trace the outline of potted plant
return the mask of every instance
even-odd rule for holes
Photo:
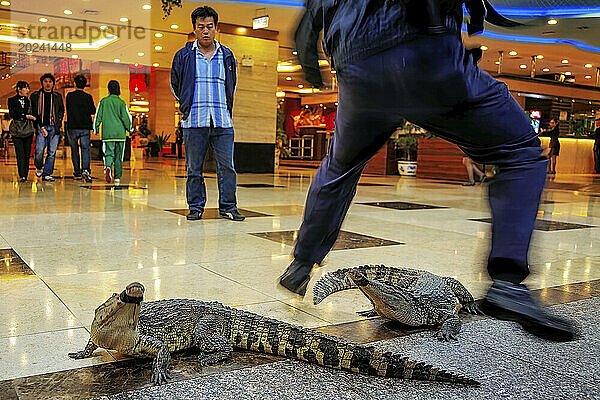
[[[156,135],[156,147],[158,151],[158,155],[161,156],[162,154],[164,145],[167,143],[171,136],[171,134],[165,134],[163,130],[160,135]]]
[[[399,174],[402,176],[416,176],[417,162],[418,138],[424,133],[423,129],[407,121],[396,132],[396,136],[394,140]]]

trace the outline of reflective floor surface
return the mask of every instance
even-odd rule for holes
[[[526,282],[544,302],[581,321],[582,335],[575,343],[557,344],[534,339],[514,324],[483,318],[467,318],[458,343],[438,343],[431,331],[408,330],[383,320],[363,318],[355,313],[371,307],[365,297],[354,291],[336,293],[317,306],[276,286],[276,278],[289,263],[293,244],[302,216],[304,199],[315,169],[281,168],[273,174],[239,174],[237,202],[247,220],[236,222],[218,218],[216,174],[206,173],[208,202],[203,221],[186,221],[185,170],[183,160],[159,159],[126,163],[121,187],[114,187],[96,178],[91,185],[72,179],[70,160],[57,158],[55,183],[40,182],[31,169],[29,182],[18,183],[15,160],[0,158],[0,399],[83,398],[102,396],[117,398],[320,398],[319,393],[335,393],[340,398],[437,398],[576,398],[598,398],[600,335],[597,327],[600,308],[600,178],[589,175],[559,175],[548,180],[530,252],[532,274]],[[381,380],[328,371],[270,356],[236,353],[233,359],[209,368],[198,367],[193,354],[184,354],[172,364],[176,383],[157,389],[149,387],[150,363],[99,349],[91,359],[71,360],[66,353],[82,349],[87,342],[95,308],[133,280],[146,286],[146,299],[191,298],[220,301],[225,304],[361,342],[370,342],[454,369],[485,382],[481,392],[454,391],[449,386]],[[394,176],[364,176],[338,241],[320,268],[315,269],[308,293],[320,275],[339,268],[369,263],[411,267],[458,279],[479,299],[490,283],[484,269],[490,236],[489,211],[483,186],[465,187],[455,183]],[[102,177],[102,164],[93,161],[92,175]]]

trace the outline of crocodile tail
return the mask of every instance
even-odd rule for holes
[[[330,295],[336,292],[344,290],[357,288],[357,286],[352,279],[348,276],[348,272],[355,270],[359,270],[366,274],[369,279],[376,279],[378,272],[385,266],[375,265],[365,265],[349,268],[343,268],[326,274],[317,281],[313,289],[313,301],[315,305],[321,302]]]
[[[231,338],[235,347],[295,359],[329,368],[368,375],[409,379],[461,383],[471,385],[478,385],[476,381],[459,375],[444,371],[427,364],[418,362],[390,353],[384,353],[372,347],[349,342],[337,337],[324,334],[314,330],[293,325],[251,313],[234,310]]]

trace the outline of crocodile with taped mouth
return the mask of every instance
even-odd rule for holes
[[[143,303],[144,286],[136,282],[128,285],[124,291],[111,297],[96,309],[89,340],[84,350],[68,355],[77,359],[90,357],[97,348],[113,349],[130,356],[154,358],[151,381],[157,385],[166,382],[170,375],[168,371],[171,353],[194,348],[199,350],[198,360],[201,365],[210,365],[229,358],[234,348],[277,355],[339,370],[376,376],[478,385],[477,381],[457,374],[441,370],[431,365],[378,349],[350,342],[312,330],[244,311],[228,307],[216,302],[206,302],[190,299],[170,299]]]
[[[320,303],[328,296],[338,291],[359,288],[371,302],[374,309],[358,313],[364,316],[380,316],[397,321],[410,326],[440,326],[437,336],[440,340],[456,339],[461,327],[461,322],[457,315],[460,309],[476,315],[480,312],[472,296],[464,286],[456,279],[449,277],[441,277],[425,271],[406,268],[387,267],[383,265],[366,265],[357,267],[340,269],[325,275],[316,282],[313,291],[313,301],[315,305]]]

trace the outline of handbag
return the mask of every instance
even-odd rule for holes
[[[12,137],[16,137],[21,138],[28,137],[34,134],[35,132],[33,121],[28,119],[20,120],[13,119],[9,126],[9,132]],[[27,115],[31,113],[31,106],[29,103],[29,107],[27,111]]]

